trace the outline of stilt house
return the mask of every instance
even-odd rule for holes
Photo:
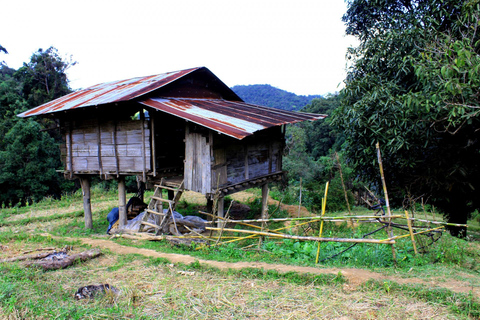
[[[91,217],[89,193],[89,176],[96,175],[106,179],[115,179],[119,180],[120,224],[125,223],[125,176],[135,175],[145,182],[154,182],[166,177],[183,179],[185,189],[201,193],[211,200],[215,196],[221,199],[226,195],[252,187],[261,186],[281,178],[284,143],[285,125],[302,121],[322,119],[325,115],[292,112],[245,103],[227,86],[205,67],[200,67],[157,75],[99,84],[70,94],[20,114],[19,117],[46,116],[54,118],[62,131],[64,139],[62,150],[65,177],[70,179],[79,178],[83,184],[86,227],[91,227]]]

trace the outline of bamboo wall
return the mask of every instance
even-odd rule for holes
[[[145,173],[151,170],[150,130],[148,125],[148,121],[136,120],[100,121],[96,119],[91,119],[87,120],[82,120],[66,122],[65,145],[63,149],[66,171],[76,174],[129,174],[133,173],[138,174]]]

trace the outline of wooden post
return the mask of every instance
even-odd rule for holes
[[[148,181],[147,180],[146,175],[146,155],[145,136],[145,120],[144,109],[142,108],[140,112],[141,125],[142,129],[142,156],[143,164],[142,177],[144,182]]]
[[[72,179],[74,170],[73,167],[73,147],[72,128],[72,124],[70,120],[68,123],[68,134],[67,145],[68,151],[68,162],[67,168],[69,172],[69,178]]]
[[[217,216],[223,218],[224,216],[224,197],[219,197],[217,203]],[[219,218],[217,224],[218,228],[221,228],[222,226],[221,218],[220,220]]]
[[[92,229],[93,227],[92,216],[91,203],[90,184],[90,180],[88,176],[82,176],[84,177],[80,177],[80,181],[82,189],[83,199],[84,214],[85,220],[85,228],[88,229]]]
[[[267,219],[268,217],[268,197],[269,191],[268,184],[264,184],[262,187],[262,205],[261,218],[263,219]]]
[[[268,185],[266,182],[262,187],[262,202],[261,219],[263,220],[268,219],[268,198],[269,190]],[[262,220],[261,228],[262,233],[265,230],[266,226],[266,222]],[[260,237],[258,246],[261,247],[263,241],[263,237]]]
[[[126,190],[125,177],[123,176],[119,176],[118,179],[118,186],[119,206],[119,224],[120,228],[125,226],[127,222],[126,201]]]

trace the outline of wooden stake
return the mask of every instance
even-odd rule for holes
[[[405,210],[405,215],[407,220],[407,224],[409,229],[409,232],[411,237],[412,243],[414,250],[415,254],[418,254],[416,246],[416,242],[415,241],[412,227],[411,222],[410,218],[409,220],[408,212],[409,211]]]

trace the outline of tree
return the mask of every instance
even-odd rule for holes
[[[305,122],[301,123],[306,132],[307,139],[306,144],[306,152],[316,160],[323,156],[327,156],[332,151],[338,151],[343,139],[342,135],[335,131],[330,124],[331,119],[330,115],[337,109],[340,104],[340,94],[334,94],[321,99],[314,99],[300,111],[305,112],[323,114],[328,115],[324,120],[312,122]]]
[[[66,73],[68,69],[77,63],[71,60],[65,60],[61,58],[56,48],[51,47],[46,50],[40,49],[32,55],[30,62],[25,64],[17,71],[15,75],[19,81],[23,83],[23,93],[28,102],[30,107],[34,107],[70,93],[72,91],[69,85],[68,77]]]
[[[7,205],[37,201],[43,197],[49,195],[59,196],[62,182],[55,170],[61,166],[58,144],[44,128],[50,125],[46,120],[37,122],[32,119],[19,119],[16,114],[71,92],[65,72],[71,64],[61,59],[56,49],[50,47],[47,51],[40,50],[33,54],[30,62],[18,70],[12,69],[5,65],[0,65],[0,203]]]
[[[0,151],[0,202],[9,205],[37,201],[48,195],[59,195],[60,191],[60,186],[59,178],[55,170],[60,166],[60,159],[59,148],[53,139],[45,132],[41,132],[42,126],[35,121],[22,119],[16,122],[14,126],[9,130],[4,139],[6,148]]]
[[[343,18],[347,26],[347,33],[359,37],[360,47],[350,49],[347,55],[352,61],[352,67],[347,76],[341,107],[335,113],[332,123],[345,133],[345,151],[359,173],[368,180],[378,183],[379,179],[375,159],[375,143],[380,141],[388,183],[395,192],[427,197],[443,211],[450,222],[465,223],[469,213],[480,205],[477,193],[480,188],[480,145],[478,107],[478,65],[472,65],[478,62],[479,38],[475,28],[470,30],[479,21],[475,16],[480,1],[434,0],[351,0]],[[461,228],[454,228],[450,231],[455,235],[464,236],[467,230]],[[465,26],[466,20],[471,22],[470,28]],[[473,66],[474,72],[466,71]],[[468,40],[463,39],[468,32]]]

